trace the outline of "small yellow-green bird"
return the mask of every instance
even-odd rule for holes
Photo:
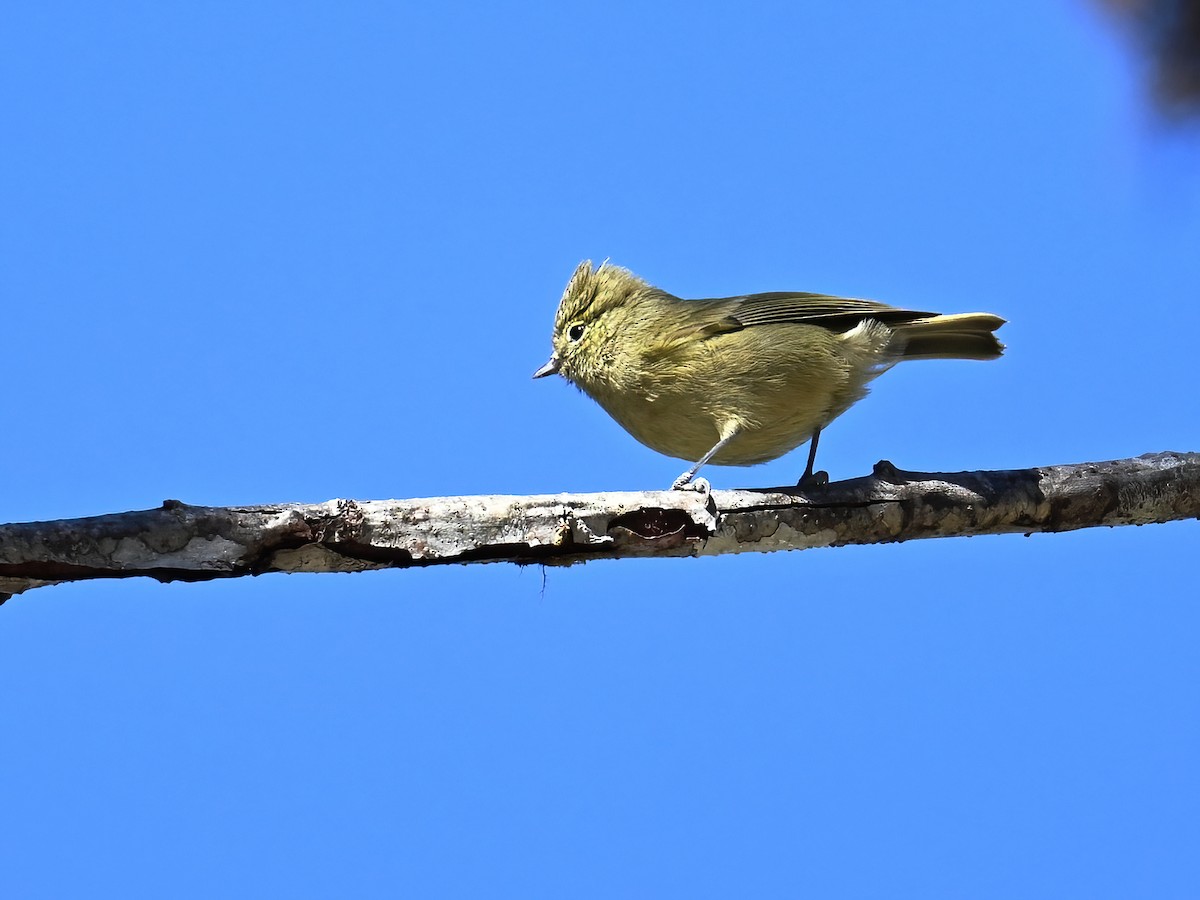
[[[892,307],[873,301],[802,292],[764,293],[718,299],[684,300],[650,285],[622,267],[585,261],[573,273],[557,309],[550,360],[533,374],[537,378],[559,373],[595,400],[638,441],[663,454],[696,462],[672,484],[677,490],[687,487],[705,463],[744,466],[770,461],[811,440],[803,484],[811,480],[820,431],[867,393],[869,382],[897,362],[916,359],[995,359],[1005,349],[993,334],[1006,320],[990,313],[940,314]]]

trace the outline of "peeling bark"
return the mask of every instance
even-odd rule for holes
[[[664,491],[526,496],[478,496],[379,501],[333,500],[318,504],[285,504],[244,507],[200,507],[169,499],[158,509],[58,521],[0,525],[0,598],[50,584],[96,578],[147,576],[162,581],[196,581],[277,572],[339,572],[476,562],[568,564],[599,558],[707,555],[905,541],[920,538],[1044,532],[1200,518],[1200,454],[1163,453],[1122,460],[1006,471],[951,473],[905,472],[881,461],[870,476],[815,487],[704,491]]]

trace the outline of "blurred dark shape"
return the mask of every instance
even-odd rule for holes
[[[1104,6],[1116,12],[1125,22],[1137,42],[1152,59],[1155,94],[1163,110],[1172,115],[1184,116],[1200,114],[1200,0],[1097,0]]]

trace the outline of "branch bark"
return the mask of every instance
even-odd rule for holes
[[[877,464],[872,475],[812,488],[462,497],[380,501],[333,500],[318,504],[281,504],[246,507],[200,507],[169,499],[158,509],[58,521],[0,525],[0,600],[38,586],[97,578],[147,576],[163,581],[196,581],[277,572],[339,572],[477,562],[568,564],[600,558],[693,556],[894,542],[923,538],[1010,533],[1056,532],[1096,526],[1137,525],[1200,517],[1200,454],[1167,452],[1122,460],[991,472],[925,473],[900,471],[886,461]]]

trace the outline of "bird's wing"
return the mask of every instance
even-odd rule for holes
[[[823,327],[835,332],[847,332],[866,319],[874,319],[892,325],[902,324],[934,315],[933,313],[896,308],[874,301],[803,292],[774,292],[723,298],[679,301],[685,310],[678,325],[668,328],[643,347],[642,355],[648,358],[668,357],[681,352],[690,352],[708,339],[753,327],[777,324],[805,324]]]
[[[887,323],[902,323],[934,315],[930,312],[902,309],[873,301],[822,294],[795,292],[776,292],[725,298],[719,303],[725,304],[725,319],[738,323],[742,327],[786,323],[813,324],[837,331],[846,331],[854,327],[864,319],[871,318]]]

